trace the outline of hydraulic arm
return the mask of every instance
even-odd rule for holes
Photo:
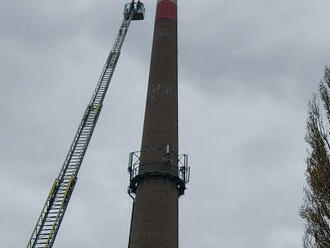
[[[106,94],[119,57],[120,53],[129,25],[132,20],[140,20],[144,19],[144,6],[139,0],[136,4],[133,0],[131,3],[125,4],[124,13],[124,17],[117,36],[114,45],[109,54],[94,92],[90,101],[84,113],[81,121],[72,143],[59,174],[55,180],[33,231],[30,240],[28,241],[27,248],[49,248],[53,246],[54,242],[77,180],[77,176],[89,143],[96,125],[102,106]]]

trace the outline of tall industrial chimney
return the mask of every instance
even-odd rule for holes
[[[177,47],[177,0],[158,0],[155,21],[149,80],[143,132],[141,153],[131,153],[129,165],[130,180],[129,193],[134,199],[129,242],[129,248],[178,248],[178,197],[183,194],[189,179],[189,168],[187,164],[187,155],[178,155],[178,70]]]

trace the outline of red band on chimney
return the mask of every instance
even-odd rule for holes
[[[166,18],[171,19],[177,21],[177,7],[175,3],[169,0],[163,0],[159,2],[157,6],[156,19],[157,20],[162,18]]]

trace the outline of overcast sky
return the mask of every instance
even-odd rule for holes
[[[306,147],[304,139],[307,103],[322,77],[324,66],[330,63],[329,0],[199,0],[179,1],[179,121],[180,153],[189,153],[192,170],[191,182],[185,196],[180,199],[180,248],[220,247],[229,248],[295,248],[301,246],[303,223],[298,215],[303,194]],[[25,247],[52,184],[59,171],[83,112],[87,105],[108,52],[112,45],[122,17],[123,1],[117,0],[40,0],[24,1],[0,0],[0,102],[1,106],[0,155],[0,233],[1,247]],[[146,21],[132,23],[95,132],[80,172],[78,182],[54,246],[58,248],[75,247],[127,247],[132,201],[126,193],[128,182],[127,168],[128,152],[140,149],[156,0],[145,0]]]

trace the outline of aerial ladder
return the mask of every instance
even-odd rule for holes
[[[109,54],[91,99],[84,113],[81,121],[68,152],[63,165],[58,176],[55,180],[39,217],[37,223],[27,244],[27,248],[49,248],[53,246],[54,242],[62,221],[77,180],[77,176],[87,149],[101,111],[103,102],[106,94],[120,54],[121,49],[130,24],[132,20],[143,20],[145,11],[143,3],[139,1],[131,0],[133,1],[124,5],[124,16],[114,44]]]

